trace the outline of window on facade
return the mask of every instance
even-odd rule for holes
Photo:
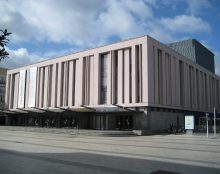
[[[136,68],[136,79],[137,77],[136,84],[136,102],[142,102],[142,45],[136,45],[135,48],[135,52],[136,56],[135,54],[136,66],[135,64]]]
[[[0,75],[0,84],[5,84],[6,80],[6,76]]]
[[[51,97],[52,93],[52,79],[53,73],[52,75],[53,69],[53,65],[50,65],[49,67],[48,80],[49,84],[48,82],[48,107],[51,107],[51,99],[52,95]]]
[[[103,54],[101,55],[100,66],[100,104],[106,104],[107,102],[107,60],[108,54]]]
[[[88,56],[86,57],[84,57],[83,60],[83,104],[88,105],[89,105],[90,87],[90,57]]]

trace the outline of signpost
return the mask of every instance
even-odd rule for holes
[[[195,123],[194,122],[194,115],[186,115],[185,118],[185,129],[186,129],[188,134],[192,134],[193,132]]]

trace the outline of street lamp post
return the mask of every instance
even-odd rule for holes
[[[216,111],[214,106],[214,136],[216,136]]]
[[[206,114],[206,118],[207,130],[207,137],[209,137],[209,131],[208,118],[209,114],[207,112]]]

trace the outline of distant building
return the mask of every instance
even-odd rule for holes
[[[195,62],[208,70],[214,73],[215,73],[215,67],[214,58],[214,54],[195,39],[187,39],[189,40],[185,40],[172,43],[168,44],[168,46],[181,54]]]
[[[152,132],[167,130],[170,124],[178,126],[184,126],[184,115],[194,115],[195,119],[196,129],[204,128],[205,113],[212,113],[214,107],[220,110],[220,78],[212,72],[214,72],[213,56],[208,50],[204,51],[196,41],[193,43],[199,47],[192,48],[191,52],[186,54],[184,52],[180,54],[176,51],[149,36],[146,36],[99,47],[76,53],[14,69],[7,71],[6,98],[7,113],[9,117],[8,122],[11,125],[20,125],[50,127],[78,127],[84,129],[131,130],[135,130],[138,132]],[[203,54],[208,54],[207,58]],[[206,68],[203,67],[207,64]]]
[[[5,114],[2,112],[1,111],[4,110],[5,106],[5,89],[6,81],[7,69],[0,67],[0,126],[1,125],[5,123]]]

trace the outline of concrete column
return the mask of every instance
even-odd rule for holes
[[[36,92],[35,105],[37,107],[39,107],[39,91],[40,85],[39,87],[40,81],[40,68],[37,68],[37,72],[36,83]]]
[[[206,94],[205,87],[205,79],[203,71],[201,75],[202,77],[202,109],[204,110],[206,106],[205,105],[205,92]],[[216,98],[216,95],[215,96]]]
[[[10,75],[10,80],[9,93],[9,98],[8,102],[9,106],[9,109],[12,109],[13,107],[13,86],[14,82],[13,78],[13,74]]]
[[[123,96],[124,92],[123,85],[123,78],[124,80],[123,75],[123,50],[118,50],[118,104],[122,104],[123,102]]]
[[[199,96],[199,100],[198,105],[199,103],[198,108],[201,109],[202,109],[202,96],[200,96],[204,94],[202,94],[202,90],[201,87],[202,89],[201,84],[202,86],[201,79],[202,81],[201,76],[201,74],[199,70],[198,72],[198,78],[199,82],[197,88],[197,89],[199,93],[198,98]]]
[[[40,109],[42,107],[43,97],[43,78],[44,72],[43,67],[40,68],[40,72],[39,87],[39,93],[38,91],[39,97],[39,104],[38,105]]]
[[[26,73],[26,77],[25,90],[25,108],[28,108],[28,103],[29,89],[30,73],[30,69],[27,69]]]
[[[137,58],[136,53],[137,55],[136,51],[135,46],[136,45],[132,46],[131,53],[132,69],[132,103],[136,103],[137,99]]]
[[[8,109],[10,108],[10,96],[11,82],[11,74],[7,74],[6,78],[7,78],[6,82],[6,86],[5,90],[6,88],[5,95],[5,108]]]
[[[176,85],[175,83],[176,89],[175,93],[176,91],[175,99],[176,103],[175,106],[180,106],[180,74],[179,61],[177,58],[175,61],[175,66],[176,64],[175,69],[175,75],[176,73],[175,78],[176,79],[175,81]]]
[[[90,70],[89,74],[90,82],[90,87],[89,85],[90,90],[89,105],[93,105],[94,103],[94,56],[90,56]]]
[[[148,58],[148,52],[147,43],[143,43],[142,46],[142,102],[146,103],[148,102],[149,90],[148,85],[149,79],[148,79],[149,77],[149,73],[148,75],[149,71]]]
[[[191,75],[192,73],[192,92],[193,90],[192,95],[193,93],[192,98],[192,108],[195,109],[196,107],[196,79],[195,72],[195,68],[193,67],[192,71]]]
[[[94,55],[94,62],[93,66],[94,70],[94,83],[93,83],[94,85],[93,89],[94,97],[93,104],[97,105],[99,104],[100,94],[100,84],[99,86],[100,80],[100,62],[99,55],[100,54],[96,53]]]
[[[44,84],[43,89],[44,87],[44,92],[43,97],[44,95],[43,100],[43,107],[47,107],[48,105],[48,75],[49,73],[48,68],[49,70],[48,65],[46,68],[45,66],[44,79]]]
[[[69,72],[68,67],[68,62],[67,60],[64,64],[64,68],[63,83],[63,91],[62,89],[63,97],[62,95],[63,102],[62,106],[67,106],[68,96],[68,72],[69,74],[68,70]]]
[[[172,86],[171,71],[171,56],[169,53],[168,57],[168,61],[167,64],[168,62],[167,68],[168,66],[167,76],[168,74],[167,79],[168,77],[167,89],[168,87],[167,91],[168,105],[171,105],[172,103]]]
[[[76,80],[75,89],[77,90],[76,97],[76,106],[82,105],[83,103],[82,104],[83,97],[82,99],[83,93],[83,60],[82,58],[76,61]]]
[[[9,109],[9,98],[10,84],[10,76],[8,73],[6,76],[6,80],[5,93],[5,108]]]
[[[61,90],[61,85],[64,85],[62,84],[61,84],[61,80],[62,66],[62,62],[59,62],[58,65],[58,70],[56,71],[58,71],[57,86],[57,106],[60,107],[61,103],[61,99],[62,95]]]
[[[112,76],[111,81],[112,82],[111,85],[112,92],[111,96],[112,94],[111,98],[113,100],[111,100],[112,102],[110,103],[115,103],[116,99],[116,67],[115,52],[113,51],[111,51],[112,66],[111,67],[111,78]]]
[[[183,94],[182,96],[184,96],[183,108],[184,107],[188,106],[187,105],[187,82],[188,84],[187,77],[186,64],[187,63],[183,62],[183,75],[184,73],[183,77],[184,75],[183,79],[183,83],[184,81],[182,88],[183,86],[183,91],[180,91],[184,93]]]
[[[154,103],[157,104],[159,103],[159,99],[158,92],[159,91],[158,84],[159,77],[158,74],[158,56],[157,49],[158,48],[154,47],[153,60],[154,58]]]
[[[155,101],[155,92],[156,94],[155,87],[155,62],[154,47],[151,43],[147,44],[147,58],[146,56],[148,65],[147,68],[147,74],[148,82],[147,80],[148,91],[147,96],[148,94],[147,99],[148,97],[147,101],[150,103],[154,103]],[[147,79],[143,79],[143,83],[145,80]],[[145,69],[143,66],[143,70]],[[145,90],[144,88],[143,86],[143,90]]]
[[[176,85],[175,87],[176,83],[176,76],[177,74],[175,73],[176,61],[174,56],[173,58],[172,54],[170,58],[171,58],[171,95],[172,93],[171,104],[173,106],[175,106],[176,102],[176,96],[175,98],[176,92]]]
[[[167,99],[167,94],[166,96],[167,87],[166,83],[167,83],[166,73],[167,69],[166,68],[165,53],[166,52],[162,51],[162,73],[163,71],[162,76],[163,82],[162,97],[162,104],[167,105],[167,101],[166,103]]]
[[[72,102],[73,98],[72,99],[73,93],[73,61],[69,61],[69,70],[68,74],[69,72],[68,79],[68,83],[69,81],[68,88],[68,106],[71,107],[72,106]]]
[[[184,67],[185,73],[184,71],[185,75],[184,77],[185,79],[184,81],[185,85],[185,107],[187,107],[187,109],[190,105],[190,90],[189,75],[189,65],[187,64],[185,64],[185,69]]]
[[[112,67],[112,55],[111,51],[108,55],[107,53],[108,58],[107,56],[107,104],[111,104],[112,102],[112,71],[111,73]]]
[[[143,101],[143,70],[142,72],[143,66],[142,68],[143,64],[142,60],[143,58],[143,54],[142,50],[143,48],[142,46],[144,45],[140,44],[139,47],[138,53],[139,57],[138,56],[139,62],[137,70],[138,69],[139,77],[138,81],[139,79],[139,85],[138,83],[139,87],[138,91],[139,101],[137,102],[142,103]]]
[[[130,79],[131,81],[130,76],[130,49],[125,49],[124,52],[124,103],[126,104],[130,103]]]
[[[55,106],[56,92],[57,94],[56,87],[56,63],[53,64],[52,77],[52,86],[51,84],[52,88],[51,91],[52,89],[51,94],[51,107],[54,108]]]
[[[196,67],[194,70],[194,77],[195,83],[194,83],[195,97],[195,109],[198,108],[198,100],[197,99],[198,97],[197,94],[198,96],[197,92],[198,94],[197,89],[198,91],[197,86],[197,82],[196,71]],[[207,81],[208,83],[208,79],[207,77]]]
[[[18,101],[19,89],[19,77],[20,77],[19,73],[16,73],[15,75],[14,88],[13,103],[13,109],[16,109],[18,105]]]

